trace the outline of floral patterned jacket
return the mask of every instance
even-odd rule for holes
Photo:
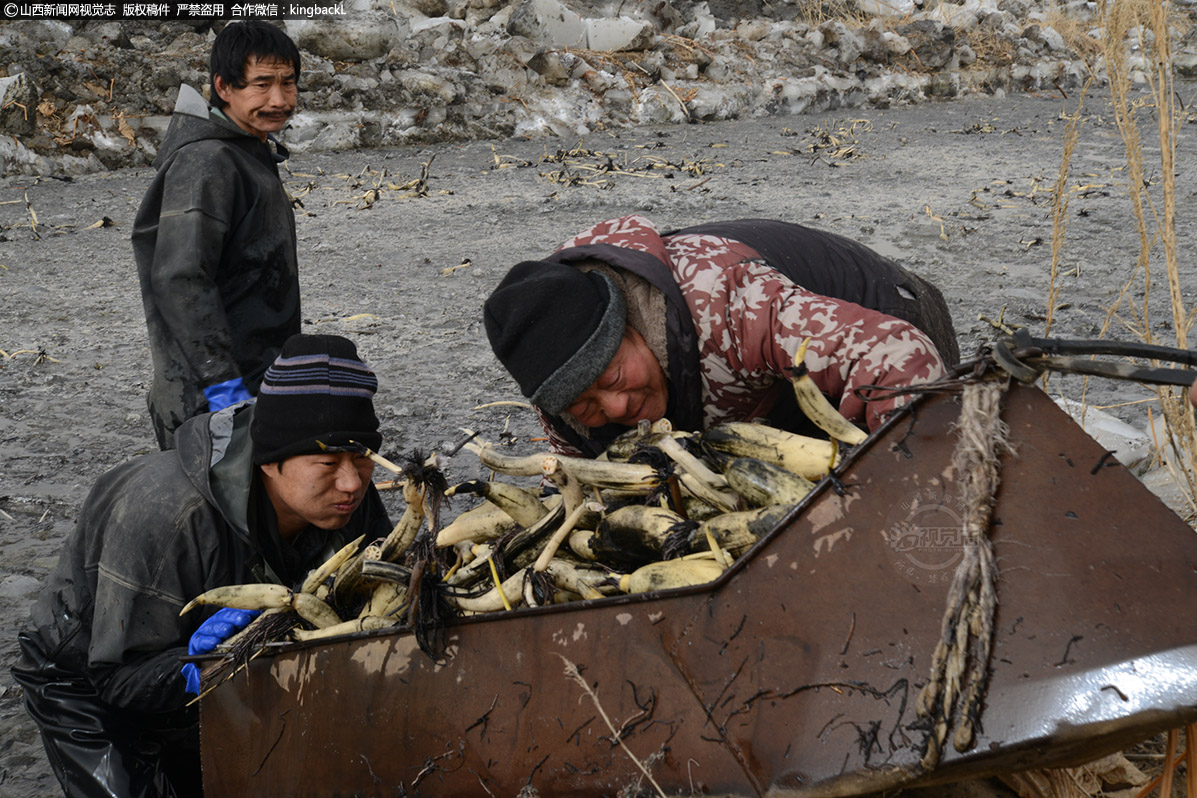
[[[722,422],[767,417],[781,396],[789,392],[793,355],[805,338],[811,338],[805,361],[815,382],[845,416],[874,430],[905,398],[888,394],[866,403],[852,391],[865,386],[902,387],[939,379],[945,372],[944,362],[929,336],[909,322],[849,301],[811,292],[770,266],[756,249],[732,238],[689,230],[662,235],[650,220],[635,215],[603,221],[566,242],[549,260],[562,262],[597,261],[638,274],[666,295],[668,352],[663,365],[670,382],[669,419],[677,429],[701,430]],[[597,456],[617,431],[588,430],[569,418],[540,415],[555,452]],[[794,225],[764,222],[800,234],[845,243],[884,262],[879,256],[851,241]],[[939,300],[932,313],[951,323],[937,289],[929,288]],[[734,222],[712,227],[736,229]],[[786,242],[772,240],[773,249]]]

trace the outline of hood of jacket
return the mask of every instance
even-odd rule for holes
[[[256,152],[260,150],[259,156],[272,163],[279,159],[285,159],[288,151],[275,141],[280,156],[277,160],[270,149],[257,138],[220,114],[215,114],[199,92],[184,83],[180,88],[170,123],[162,144],[152,164],[159,169],[178,149],[200,140],[223,139],[236,141],[239,145],[251,148]]]
[[[247,544],[251,542],[248,526],[248,503],[253,480],[252,443],[249,432],[254,410],[253,402],[242,402],[215,413],[202,414],[186,421],[176,433],[176,450],[185,474],[195,487],[213,506],[217,507],[225,520]]]

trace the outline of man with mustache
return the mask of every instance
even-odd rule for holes
[[[142,455],[109,471],[95,483],[18,640],[22,656],[11,672],[24,691],[26,708],[39,726],[49,761],[67,797],[106,796],[113,798],[181,798],[202,795],[197,706],[187,704],[200,685],[195,664],[181,665],[180,656],[206,653],[251,619],[252,613],[227,608],[178,614],[189,600],[216,586],[262,582],[297,588],[309,572],[350,541],[364,535],[367,542],[387,535],[392,527],[372,479],[374,463],[362,446],[377,450],[382,440],[373,402],[378,380],[348,339],[330,335],[298,335],[290,338],[265,374],[258,399],[192,418],[179,428],[176,449]]]
[[[804,339],[811,339],[805,362],[817,386],[848,418],[873,430],[906,398],[885,390],[936,380],[958,359],[958,346],[945,300],[933,285],[851,239],[791,223],[765,219],[741,219],[663,232],[642,216],[605,220],[571,239],[545,260],[520,262],[510,270],[484,304],[484,324],[494,352],[538,411],[554,452],[597,457],[616,436],[641,422],[668,418],[676,429],[699,431],[721,422],[760,419],[784,429],[818,435],[797,409],[791,382],[792,357]],[[875,401],[863,401],[855,389],[881,385]]]
[[[158,169],[135,218],[132,242],[138,270],[154,369],[148,404],[160,448],[172,448],[177,426],[198,413],[217,410],[255,395],[265,369],[288,337],[300,331],[300,302],[294,214],[276,167],[289,153],[272,135],[282,130],[296,109],[300,61],[298,47],[280,28],[262,20],[226,24],[214,41],[210,59],[211,106],[190,86],[182,85],[168,131],[153,165]]]

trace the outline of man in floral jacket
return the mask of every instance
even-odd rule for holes
[[[645,217],[630,216],[602,222],[570,240],[546,260],[521,262],[511,269],[485,303],[484,322],[493,350],[539,412],[554,452],[597,457],[614,437],[643,420],[669,419],[677,429],[698,430],[723,422],[759,418],[786,429],[804,429],[789,382],[794,353],[805,338],[811,338],[805,361],[815,382],[845,416],[874,430],[904,399],[887,391],[867,403],[853,391],[868,386],[903,387],[938,379],[959,354],[944,298],[934,286],[858,243],[839,236],[780,221],[752,219],[708,224],[662,233]]]

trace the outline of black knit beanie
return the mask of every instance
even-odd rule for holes
[[[320,453],[326,449],[343,450],[353,442],[377,451],[382,441],[372,399],[378,384],[375,374],[358,357],[355,345],[346,338],[333,335],[300,335],[288,339],[274,362],[267,370],[260,386],[250,432],[253,443],[255,465],[277,462],[296,455]]]
[[[604,371],[619,347],[625,330],[626,306],[621,290],[610,277],[598,271],[583,272],[569,265],[543,261],[525,261],[514,266],[484,303],[484,324],[494,353],[518,383],[523,394],[548,414],[560,414]]]

